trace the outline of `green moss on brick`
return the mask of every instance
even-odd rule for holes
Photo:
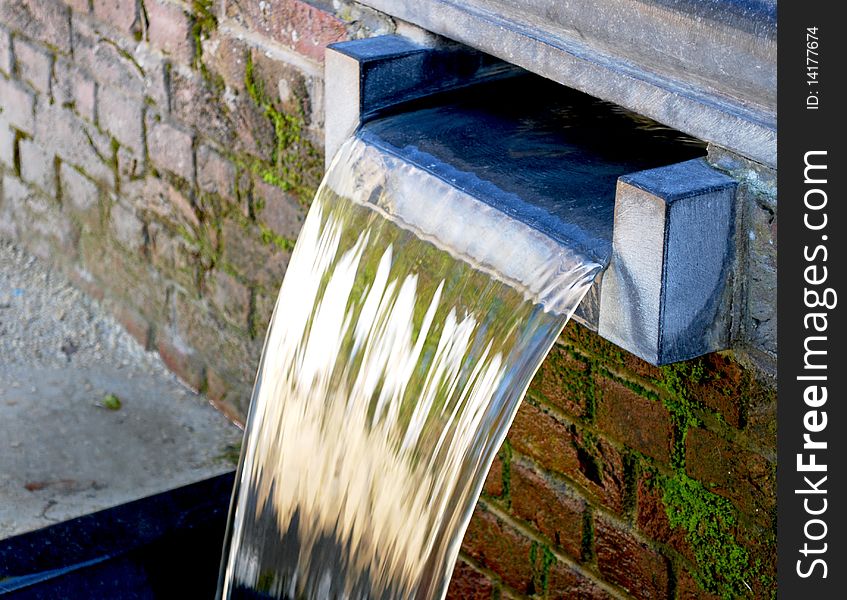
[[[584,562],[591,562],[594,558],[594,534],[593,511],[589,508],[583,512],[582,530],[581,559]]]
[[[594,332],[572,320],[565,328],[562,335],[565,341],[599,358],[612,363],[618,364],[623,362],[623,356],[621,348],[610,342],[604,339]]]
[[[624,514],[632,514],[636,511],[637,497],[637,491],[640,461],[635,453],[628,452],[623,455],[624,481],[624,486],[623,509]]]
[[[587,430],[578,430],[573,424],[570,428],[572,436],[572,443],[577,455],[580,470],[585,477],[599,486],[603,488],[603,473],[605,468],[598,449],[598,440],[597,436],[594,432]]]
[[[752,565],[747,551],[739,545],[735,537],[737,521],[733,506],[728,500],[709,491],[699,482],[689,477],[680,469],[671,477],[659,476],[659,484],[663,492],[662,498],[671,527],[683,529],[694,553],[698,568],[694,575],[696,581],[704,589],[728,599],[749,595],[751,589],[750,584],[758,570]]]
[[[559,406],[555,399],[546,396],[542,388],[545,377],[553,376],[557,388],[561,390],[563,396],[571,398],[575,403],[580,404],[581,399],[581,413],[573,415],[588,424],[593,423],[596,417],[597,402],[592,371],[594,367],[591,360],[577,353],[571,348],[563,346],[557,346],[548,355],[535,377],[530,387],[530,393],[541,401],[554,406]],[[570,366],[569,359],[585,365],[584,370]]]
[[[259,223],[259,227],[261,232],[261,239],[264,244],[271,244],[282,250],[290,252],[293,250],[295,244],[294,240],[278,234],[262,223]]]
[[[555,563],[556,559],[553,553],[547,546],[536,541],[533,541],[530,548],[530,563],[532,570],[531,588],[527,591],[531,594],[536,595],[545,596],[549,587],[549,577],[551,566]]]
[[[200,267],[204,270],[209,270],[216,267],[220,261],[221,257],[221,248],[217,247],[211,240],[205,228],[201,227],[196,231],[190,231],[185,226],[181,225],[178,228],[177,233],[195,249],[197,256],[200,261]]]
[[[671,421],[674,428],[674,441],[671,456],[671,465],[676,468],[683,468],[685,463],[685,440],[689,429],[702,424],[695,411],[700,405],[691,397],[688,386],[693,383],[698,383],[703,380],[706,375],[702,362],[696,360],[662,366],[663,378],[662,385],[668,393],[662,396],[663,403],[671,415]]]
[[[504,441],[500,451],[502,463],[501,471],[502,483],[502,498],[507,507],[511,508],[511,466],[513,453],[510,442]]]
[[[261,108],[273,127],[275,142],[272,152],[272,164],[268,165],[260,161],[247,161],[247,166],[264,181],[285,191],[294,193],[303,205],[307,206],[311,203],[322,169],[321,154],[315,146],[302,136],[304,125],[302,109],[296,114],[287,114],[276,109],[266,93],[263,82],[255,76],[253,59],[248,53],[245,71],[245,87],[251,99]]]
[[[225,83],[222,76],[209,70],[203,59],[203,41],[209,38],[219,25],[214,13],[214,0],[192,0],[192,11],[194,15],[191,33],[194,44],[194,50],[193,67],[199,70],[204,79],[218,95],[222,94],[225,88]],[[227,108],[222,104],[222,108]]]

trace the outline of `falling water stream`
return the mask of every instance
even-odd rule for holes
[[[318,192],[299,237],[272,318],[253,395],[220,578],[220,598],[441,598],[445,594],[460,544],[485,476],[536,370],[602,266],[405,161],[353,137],[339,152]]]

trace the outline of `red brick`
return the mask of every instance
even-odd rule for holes
[[[589,366],[587,361],[574,357],[568,349],[557,344],[550,351],[530,385],[529,390],[547,403],[577,417],[586,417],[586,407],[593,398],[594,386]]]
[[[193,350],[182,340],[172,332],[166,331],[157,332],[156,348],[167,368],[173,372],[193,390],[198,391],[204,387],[205,375],[200,359]]]
[[[148,150],[151,161],[157,169],[173,173],[189,182],[193,180],[194,168],[192,141],[191,135],[166,122],[149,117],[147,126],[148,136]]]
[[[20,227],[18,220],[19,207],[17,202],[10,200],[9,196],[25,196],[25,187],[18,177],[8,174],[2,176],[2,185],[0,189],[3,193],[4,199],[0,204],[0,236],[10,240],[18,240],[21,238]]]
[[[35,185],[50,196],[56,196],[56,184],[54,156],[31,140],[21,140],[19,144],[21,175],[24,180]]]
[[[262,338],[269,325],[271,316],[277,299],[277,294],[273,291],[273,295],[257,293],[255,297],[256,304],[254,318],[254,326],[258,338]]]
[[[571,320],[565,328],[562,335],[562,340],[569,345],[588,355],[600,358],[605,365],[619,371],[627,371],[634,376],[650,380],[660,380],[663,375],[661,369],[652,365],[601,337],[595,332],[580,324],[575,321]]]
[[[632,532],[615,524],[601,515],[596,515],[595,520],[595,551],[598,567],[602,575],[609,581],[619,586],[638,598],[668,598],[668,563],[666,559],[634,536]]]
[[[149,177],[141,180],[128,182],[122,187],[123,196],[136,205],[147,220],[156,221],[169,225],[175,231],[181,228],[188,232],[196,231],[199,227],[200,223],[191,200],[184,195],[171,184],[159,178]]]
[[[702,482],[713,492],[731,500],[741,511],[751,517],[755,522],[764,526],[770,526],[776,502],[775,473],[774,466],[765,458],[719,437],[715,433],[698,428],[689,430],[686,442],[686,469],[689,476]]]
[[[196,286],[197,277],[196,273],[197,263],[196,249],[185,240],[183,236],[173,231],[171,226],[165,226],[158,222],[149,222],[148,227],[148,247],[150,251],[150,261],[157,271],[167,279],[189,289]]]
[[[54,76],[52,87],[52,92],[55,99],[60,106],[71,107],[81,116],[91,122],[95,121],[95,84],[93,80],[74,65],[65,59],[56,59],[53,70]]]
[[[141,250],[145,243],[144,226],[143,222],[137,216],[133,205],[128,206],[120,201],[111,206],[110,213],[110,225],[115,241],[130,252],[137,253]]]
[[[611,444],[601,439],[592,444],[574,425],[568,426],[536,407],[524,401],[518,412],[508,435],[512,448],[533,459],[544,468],[567,476],[584,488],[591,496],[616,512],[622,511],[625,490],[623,460],[620,454]]]
[[[119,180],[126,182],[141,179],[146,174],[146,164],[143,154],[136,153],[124,146],[119,145],[116,149],[117,168]]]
[[[306,80],[302,72],[294,67],[258,48],[251,48],[252,76],[256,84],[263,89],[267,98],[276,110],[283,113],[296,116],[302,116],[307,126],[310,121],[310,113],[311,109]]]
[[[565,343],[579,349],[583,353],[588,355],[602,358],[610,362],[619,364],[622,363],[622,354],[624,351],[618,346],[601,337],[597,334],[574,320],[570,320],[563,330],[561,338]]]
[[[218,372],[211,368],[208,368],[206,373],[207,377],[207,386],[206,395],[214,402],[219,403],[224,400],[229,390],[229,386],[224,377],[221,376]]]
[[[290,253],[280,249],[272,244],[262,242],[261,232],[256,225],[244,225],[231,221],[226,221],[223,226],[223,257],[225,262],[253,283],[261,287],[271,300],[270,307],[275,300],[290,258]]]
[[[248,329],[248,318],[250,310],[250,290],[229,274],[221,271],[214,271],[209,278],[209,285],[211,289],[211,297],[213,304],[224,318],[232,324],[244,330]]]
[[[685,567],[681,567],[677,572],[677,579],[676,596],[677,600],[717,600],[721,597],[713,594],[705,590],[700,586],[692,575]],[[767,597],[765,596],[757,596],[760,597]]]
[[[672,528],[670,524],[662,497],[662,493],[651,474],[645,474],[639,479],[637,492],[638,496],[636,522],[642,534],[649,539],[669,545],[691,561],[695,561],[693,550],[687,540],[685,530],[681,528]]]
[[[107,188],[114,188],[114,176],[111,164],[112,157],[109,139],[89,124],[82,120],[69,109],[54,105],[41,103],[37,114],[35,139],[45,145],[49,143],[51,149],[63,160],[81,168],[90,176]]]
[[[776,389],[766,384],[756,385],[756,393],[748,393],[747,412],[747,420],[745,432],[751,442],[771,453],[772,455],[776,453],[777,432],[777,398]]]
[[[184,125],[203,132],[204,136],[237,153],[247,153],[265,161],[270,161],[275,147],[274,127],[263,110],[245,92],[229,98],[226,104],[220,102],[220,94],[207,80],[196,73],[180,69],[171,71],[170,87],[171,91],[171,113],[175,120]]]
[[[735,427],[740,427],[742,423],[742,401],[746,401],[746,396],[751,382],[751,378],[744,368],[728,355],[721,353],[713,353],[698,359],[706,374],[704,380],[691,382],[689,389],[693,397],[712,410],[721,414],[728,423]]]
[[[295,240],[305,219],[305,209],[294,197],[275,186],[266,183],[257,177],[253,186],[253,204],[257,219],[269,227],[273,232],[291,240]]]
[[[482,573],[478,571],[468,564],[460,559],[456,563],[446,595],[446,599],[451,600],[485,600],[491,598],[495,588],[493,583]]]
[[[244,40],[240,40],[228,31],[223,31],[219,28],[209,34],[208,38],[203,41],[203,62],[210,71],[221,78],[226,86],[240,93],[246,93],[245,81],[247,60],[250,53],[250,48]]]
[[[10,29],[18,31],[27,37],[54,47],[60,52],[66,54],[70,53],[71,47],[71,38],[69,8],[56,0],[15,0],[0,2],[0,22]]]
[[[18,129],[31,134],[34,130],[34,101],[33,97],[30,93],[25,91],[13,81],[0,77],[0,104],[3,108],[2,114],[4,119],[13,126]]]
[[[101,127],[107,131],[124,146],[130,149],[138,156],[143,156],[144,145],[141,101],[129,98],[122,92],[107,86],[101,86],[97,93],[98,119]]]
[[[636,376],[648,380],[657,381],[661,381],[664,376],[662,369],[649,363],[629,352],[623,351],[621,353],[623,369]]]
[[[549,567],[546,597],[551,600],[558,599],[564,600],[568,599],[591,600],[611,600],[613,597],[595,582],[565,563],[557,560]]]
[[[597,393],[597,427],[630,447],[665,464],[669,461],[672,439],[672,428],[669,413],[659,400],[647,398],[618,382],[602,375],[595,375]]]
[[[539,461],[545,468],[565,474],[579,470],[579,464],[572,440],[573,435],[567,426],[533,405],[523,402],[519,409],[508,433],[508,438],[516,450]]]
[[[497,455],[494,460],[489,470],[483,486],[483,493],[493,497],[500,497],[504,493],[503,478],[503,459],[501,455]]]
[[[118,89],[129,95],[140,97],[144,92],[144,83],[142,75],[131,59],[131,48],[122,47],[120,40],[110,43],[103,41],[109,38],[109,31],[99,24],[87,19],[74,19],[74,63],[101,83]]]
[[[478,563],[494,572],[508,585],[519,592],[526,593],[533,585],[533,566],[530,561],[531,542],[510,526],[483,508],[477,507],[473,515],[463,540],[462,547],[463,551]]]
[[[230,200],[236,200],[236,179],[237,171],[235,165],[209,146],[204,144],[197,149],[197,174],[199,187],[203,190]]]
[[[12,74],[12,55],[11,50],[12,42],[10,33],[0,26],[0,73],[7,75],[7,76]]]
[[[138,44],[127,39],[111,39],[112,35],[108,29],[94,21],[86,19],[74,19],[74,62],[81,69],[95,78],[97,82],[111,87],[137,99],[147,98],[161,110],[166,111],[169,103],[166,82],[169,63],[145,44]]]
[[[513,515],[532,524],[537,530],[574,558],[579,559],[581,555],[582,545],[584,501],[569,494],[562,483],[556,482],[533,470],[531,466],[521,461],[513,461],[511,468],[511,511]]]
[[[144,71],[143,84],[143,94],[145,103],[153,105],[163,111],[169,110],[170,101],[168,88],[171,71],[171,63],[144,45],[139,45],[134,48],[133,58]]]
[[[330,43],[346,39],[347,35],[345,24],[332,14],[299,0],[269,0],[264,3],[226,0],[226,16],[233,17],[248,28],[316,61],[323,62],[324,48]]]
[[[165,54],[184,64],[188,64],[192,61],[194,53],[193,42],[191,35],[191,21],[189,15],[176,5],[162,0],[146,0],[145,5],[148,21],[147,35],[150,42]]]
[[[0,235],[10,240],[21,240],[21,228],[19,222],[20,218],[21,206],[29,191],[25,185],[15,176],[7,173],[2,176],[2,185],[0,189],[3,193],[3,202],[0,202]]]
[[[75,109],[81,116],[93,122],[96,116],[95,109],[96,104],[95,89],[94,81],[82,75],[76,81],[74,87],[74,91]]]
[[[762,528],[741,519],[736,538],[740,545],[747,550],[749,559],[748,565],[757,565],[755,576],[746,581],[753,590],[752,597],[759,598],[770,597],[776,582],[777,572],[777,552],[776,529],[774,523]]]
[[[125,305],[119,304],[112,309],[115,316],[118,321],[123,327],[140,345],[146,349],[152,341],[151,336],[151,326],[147,319],[134,310]]]
[[[48,94],[50,90],[50,83],[52,58],[48,53],[37,47],[24,41],[20,38],[14,38],[15,69],[20,80],[26,82],[39,93]]]
[[[65,218],[58,203],[33,190],[14,177],[6,176],[3,180],[3,201],[0,207],[0,229],[3,233],[17,239],[33,254],[43,259],[64,264],[76,259],[76,232],[69,220]]]
[[[137,0],[93,0],[93,11],[96,18],[124,33],[131,33],[137,29],[140,30],[140,23],[137,22],[138,16],[138,11]]]
[[[238,377],[232,375],[224,376],[212,368],[207,368],[206,372],[207,382],[207,389],[206,394],[214,407],[221,412],[234,424],[243,429],[251,395],[251,387],[238,381]]]

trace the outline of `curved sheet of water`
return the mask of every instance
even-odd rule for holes
[[[463,535],[488,470],[535,371],[602,267],[407,162],[353,138],[340,150],[318,192],[299,237],[274,310],[254,390],[230,518],[218,596],[228,598],[440,598],[444,596]]]

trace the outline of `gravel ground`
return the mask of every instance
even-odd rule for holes
[[[0,365],[25,365],[35,368],[63,368],[71,365],[77,368],[88,368],[98,365],[105,359],[112,364],[124,367],[131,365],[153,376],[169,377],[169,373],[155,354],[147,352],[93,301],[71,286],[63,276],[8,242],[0,240]]]
[[[71,286],[60,273],[7,242],[0,239],[0,539],[195,481],[232,469],[242,433],[209,405],[206,399],[185,388],[164,366],[156,353],[147,352],[93,301]]]

